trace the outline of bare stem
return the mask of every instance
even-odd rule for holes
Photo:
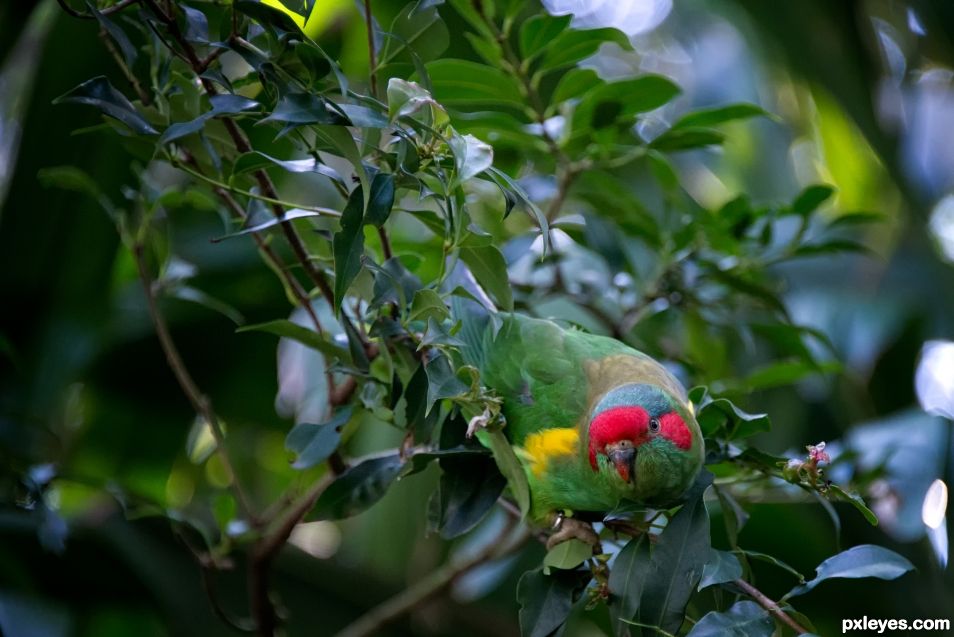
[[[371,91],[372,96],[377,97],[376,56],[373,26],[373,17],[371,11],[371,4],[370,0],[364,0],[364,11],[368,46],[369,58],[369,75]]]
[[[196,413],[207,423],[216,442],[216,449],[223,467],[228,477],[231,490],[238,504],[251,521],[255,522],[248,499],[240,484],[225,443],[224,432],[208,398],[201,392],[184,363],[168,329],[166,322],[157,305],[154,284],[146,266],[142,244],[135,244],[132,251],[146,296],[148,310],[156,329],[156,332],[168,363],[180,386],[192,405]]]
[[[810,632],[779,608],[778,604],[769,598],[759,590],[745,580],[738,578],[733,583],[751,597],[776,618],[784,623],[794,630],[799,635]]]
[[[523,545],[531,537],[526,529],[522,529],[515,539],[507,542],[506,538],[513,531],[515,523],[511,522],[505,528],[498,539],[491,542],[475,555],[459,560],[451,560],[410,587],[374,608],[338,633],[336,637],[368,637],[378,634],[385,626],[430,600],[452,585],[458,578],[482,564],[498,559],[513,552]]]

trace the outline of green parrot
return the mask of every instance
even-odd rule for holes
[[[677,503],[698,476],[704,460],[704,441],[685,389],[662,365],[646,355],[614,339],[565,328],[553,322],[515,314],[499,314],[497,334],[488,315],[476,318],[465,316],[459,336],[465,344],[461,351],[466,362],[480,369],[483,384],[494,390],[502,400],[502,412],[506,419],[504,432],[524,463],[531,494],[530,521],[543,527],[563,518],[563,514],[606,513],[627,502],[659,508]]]

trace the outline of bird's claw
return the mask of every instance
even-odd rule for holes
[[[489,409],[485,409],[483,413],[473,417],[469,420],[466,432],[466,438],[471,439],[478,429],[482,428],[486,428],[492,419],[492,415]]]
[[[578,539],[595,548],[600,546],[600,542],[599,537],[590,523],[566,516],[562,513],[558,513],[553,524],[553,531],[547,540],[546,545],[548,550],[552,550],[556,546],[561,543],[571,539]]]

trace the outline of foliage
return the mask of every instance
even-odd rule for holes
[[[481,384],[477,369],[458,364],[456,298],[476,300],[492,312],[516,311],[549,317],[614,337],[670,364],[680,377],[698,385],[690,394],[706,440],[708,470],[681,506],[667,511],[611,511],[600,528],[608,551],[599,555],[564,542],[524,575],[516,589],[523,635],[544,636],[559,631],[573,611],[608,612],[613,634],[771,635],[777,624],[806,621],[788,606],[776,611],[751,592],[752,559],[781,561],[740,547],[738,534],[747,522],[746,502],[772,497],[798,502],[815,498],[838,520],[833,502],[845,501],[873,523],[878,521],[859,495],[878,476],[858,474],[851,484],[832,484],[821,447],[794,459],[765,453],[750,441],[771,428],[769,416],[744,411],[747,395],[842,370],[825,334],[791,320],[777,266],[821,255],[866,252],[857,228],[878,218],[859,211],[830,215],[831,186],[810,185],[789,202],[762,204],[741,193],[716,209],[704,209],[688,192],[674,158],[680,153],[721,146],[732,122],[767,116],[759,106],[742,103],[689,111],[652,136],[640,133],[646,115],[676,100],[681,91],[669,78],[651,74],[610,80],[579,64],[602,47],[630,48],[629,38],[614,28],[583,29],[524,2],[411,2],[386,17],[368,15],[368,79],[347,74],[336,54],[300,31],[286,14],[254,2],[143,2],[88,6],[121,73],[122,85],[101,74],[67,91],[56,101],[64,108],[94,107],[103,117],[92,130],[120,140],[137,178],[118,192],[104,192],[75,165],[46,170],[43,183],[92,195],[115,225],[138,277],[167,358],[196,413],[190,461],[210,467],[207,483],[186,506],[157,499],[154,512],[203,540],[196,553],[214,569],[232,555],[247,554],[253,581],[249,601],[256,631],[271,635],[278,622],[263,573],[300,521],[347,519],[375,505],[394,485],[439,467],[440,475],[428,509],[428,526],[447,540],[472,532],[500,502],[525,513],[529,496],[520,459],[503,437],[499,400]],[[280,366],[293,345],[321,362],[307,396],[296,400],[284,445],[291,456],[289,475],[280,489],[235,462],[236,441],[186,367],[162,315],[169,298],[198,303],[237,322],[235,340],[260,332],[279,337]],[[221,219],[210,253],[236,242],[253,242],[292,306],[250,322],[207,289],[175,246],[177,210]],[[822,561],[813,580],[801,576],[783,600],[803,595],[827,578],[896,578],[913,568],[902,556],[876,546],[856,546]],[[24,478],[29,505],[48,509],[48,494],[82,480],[78,473]],[[399,447],[361,456],[352,442],[375,427],[397,432]],[[461,25],[473,54],[469,59],[443,57],[449,25]],[[723,516],[728,544],[714,548],[707,506]],[[478,441],[463,434],[475,419],[487,427]],[[53,546],[60,521],[40,528]],[[108,485],[132,493],[135,484]],[[617,546],[617,531],[632,538]]]

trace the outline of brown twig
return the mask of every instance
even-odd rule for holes
[[[201,392],[184,363],[179,352],[174,343],[163,315],[158,309],[154,284],[147,268],[142,244],[137,243],[132,249],[133,255],[146,296],[148,310],[154,324],[156,332],[168,363],[182,389],[198,415],[206,421],[216,442],[216,449],[223,467],[229,478],[230,487],[239,506],[252,522],[256,523],[247,497],[240,484],[225,443],[225,434],[208,398]]]
[[[781,610],[777,603],[773,601],[751,584],[738,577],[733,583],[751,597],[776,618],[784,623],[794,630],[799,635],[810,632]]]
[[[152,102],[150,94],[144,90],[138,79],[129,67],[120,52],[104,27],[100,27],[99,36],[104,43],[105,47],[120,69],[126,79],[134,90],[144,106],[149,106]]]
[[[336,637],[369,637],[377,634],[387,625],[449,588],[457,579],[480,565],[504,557],[521,547],[532,536],[525,528],[520,530],[516,537],[507,542],[506,537],[511,534],[517,522],[511,521],[502,532],[499,539],[488,543],[484,548],[475,555],[458,560],[451,560],[410,587],[367,612],[361,617],[338,633]]]
[[[122,0],[116,4],[99,11],[102,15],[106,16],[117,13],[134,4],[136,4],[141,0]],[[78,11],[72,8],[66,0],[57,0],[58,3],[65,12],[73,17],[83,19],[87,19],[91,20],[96,19],[94,15]]]

